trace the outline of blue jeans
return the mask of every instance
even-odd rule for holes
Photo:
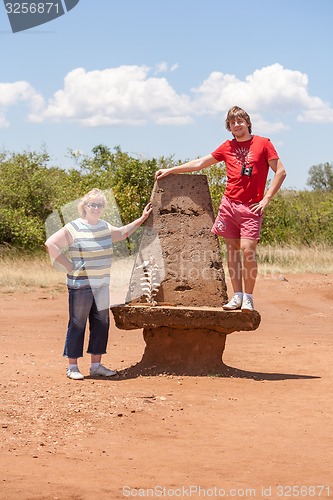
[[[68,288],[69,296],[69,319],[64,350],[63,355],[69,358],[75,359],[83,356],[83,349],[85,332],[87,320],[89,319],[89,327],[90,333],[87,353],[97,355],[105,354],[108,340],[109,326],[110,322],[109,315],[109,308],[110,304],[109,295],[109,287],[105,286],[95,289],[88,288],[76,289]]]

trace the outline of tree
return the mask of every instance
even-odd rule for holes
[[[199,172],[206,175],[207,177],[213,207],[215,214],[217,214],[221,202],[222,196],[225,190],[227,178],[226,173],[226,167],[224,161],[219,163],[215,164],[210,167],[202,172]]]
[[[0,245],[5,243],[18,248],[33,249],[42,246],[45,238],[44,229],[44,222],[48,215],[52,212],[57,193],[62,190],[67,179],[67,175],[56,167],[49,169],[47,165],[49,161],[49,155],[43,150],[41,153],[32,152],[14,153],[3,153],[0,158]]]
[[[88,156],[76,157],[76,161],[77,167],[82,174],[82,180],[87,191],[93,187],[98,187],[101,189],[112,189],[121,215],[122,221],[125,224],[140,216],[144,207],[149,201],[154,183],[156,170],[169,167],[173,164],[172,157],[161,157],[157,159],[137,158],[131,156],[127,153],[122,151],[120,147],[116,146],[113,153],[107,146],[100,144],[92,149],[93,156]]]
[[[333,163],[325,163],[312,166],[309,170],[309,175],[307,183],[313,190],[333,192]]]

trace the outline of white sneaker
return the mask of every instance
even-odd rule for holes
[[[109,377],[113,376],[117,374],[117,371],[111,370],[101,364],[96,368],[94,369],[90,368],[90,375],[94,376],[98,376]]]
[[[241,309],[242,304],[242,300],[239,295],[234,295],[230,301],[227,304],[223,305],[223,309],[226,310],[234,310]]]
[[[83,380],[84,378],[84,377],[81,373],[78,368],[68,368],[66,373],[68,378],[75,380]]]
[[[242,311],[246,312],[250,312],[254,311],[254,307],[253,300],[252,298],[245,295],[244,294],[241,309]]]

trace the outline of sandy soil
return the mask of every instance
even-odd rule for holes
[[[333,324],[333,298],[332,275],[287,275],[286,280],[260,277],[256,291],[256,306],[263,318],[258,331],[234,333],[228,336],[223,360],[230,367],[229,376],[126,376],[126,372],[111,380],[98,380],[87,377],[81,382],[68,380],[65,375],[66,360],[61,356],[67,319],[67,295],[65,290],[55,293],[47,289],[26,293],[0,294],[1,321],[0,354],[1,420],[0,499],[58,499],[75,500],[135,498],[251,498],[333,498],[332,400],[333,396],[332,342]],[[122,371],[140,360],[144,349],[141,331],[120,331],[113,325],[105,364]],[[79,365],[85,375],[89,369],[89,358],[86,354]]]

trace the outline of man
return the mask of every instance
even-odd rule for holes
[[[286,176],[285,170],[273,145],[269,139],[252,134],[252,126],[250,116],[241,107],[235,106],[228,111],[225,123],[227,129],[233,134],[233,139],[226,141],[210,154],[205,156],[168,169],[161,169],[156,172],[156,179],[161,178],[172,173],[180,173],[198,171],[219,162],[224,161],[226,165],[227,177],[227,183],[218,214],[212,229],[213,234],[224,237],[227,250],[229,273],[234,294],[230,301],[222,307],[226,310],[233,310],[240,309],[247,312],[254,310],[253,295],[257,274],[256,247],[260,237],[260,231],[264,211],[271,199],[279,190]],[[265,195],[265,189],[269,168],[273,169],[274,177],[270,186]]]

